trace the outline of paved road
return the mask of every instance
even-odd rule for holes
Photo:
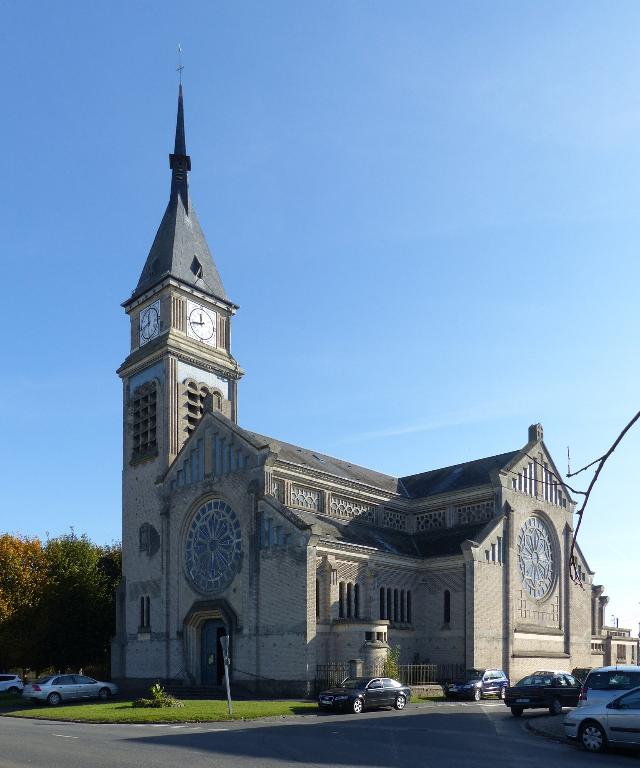
[[[8,718],[0,718],[0,768],[171,768],[175,766],[229,768],[241,765],[245,768],[355,767],[388,768],[465,768],[491,766],[514,768],[582,768],[586,765],[601,768],[634,767],[640,765],[640,753],[618,753],[599,756],[590,755],[575,747],[531,734],[524,727],[527,718],[536,718],[533,713],[516,721],[501,703],[486,702],[479,704],[440,704],[412,705],[402,712],[382,711],[367,713],[358,716],[317,714],[263,721],[174,726],[92,725]]]

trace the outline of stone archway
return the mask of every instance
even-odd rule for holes
[[[220,638],[226,634],[229,638],[229,646],[232,659],[234,638],[237,628],[237,616],[225,600],[213,600],[196,602],[184,618],[184,630],[185,666],[186,677],[195,685],[212,686],[222,685],[223,668]]]

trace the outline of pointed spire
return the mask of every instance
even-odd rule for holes
[[[170,199],[159,227],[136,288],[131,297],[125,304],[132,302],[141,294],[149,290],[168,276],[194,287],[230,304],[189,196],[187,175],[191,168],[190,156],[186,154],[184,119],[183,93],[181,83],[179,89],[174,153],[169,155],[172,174]]]
[[[171,199],[178,195],[181,197],[185,209],[188,213],[189,209],[187,172],[191,170],[191,161],[189,156],[186,152],[186,144],[184,122],[183,91],[181,83],[179,87],[178,106],[175,138],[174,153],[169,156],[172,173],[171,190]]]
[[[184,122],[183,91],[181,83],[179,87],[178,107],[175,138],[174,153],[176,155],[186,155],[186,146]]]

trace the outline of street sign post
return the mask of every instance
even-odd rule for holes
[[[227,697],[229,714],[233,715],[232,701],[230,692],[229,675],[230,660],[229,649],[229,638],[227,634],[220,637],[220,642],[223,653],[224,669],[224,675]]]

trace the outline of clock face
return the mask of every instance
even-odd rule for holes
[[[140,347],[149,341],[157,336],[159,332],[160,304],[159,300],[145,308],[140,312],[139,321],[139,335]]]
[[[189,301],[187,309],[188,313],[187,333],[190,337],[195,338],[212,346],[215,346],[216,340],[216,314],[198,304]]]

